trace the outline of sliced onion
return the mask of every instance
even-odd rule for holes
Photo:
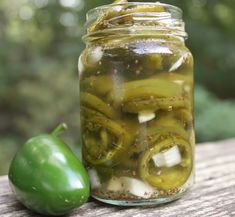
[[[173,82],[180,85],[184,84],[184,81],[182,80],[174,80]]]
[[[181,163],[182,159],[180,152],[180,151],[177,145],[174,146],[166,151],[161,153],[158,153],[152,157],[152,158],[154,162],[157,167],[164,167],[162,166],[168,167],[172,167],[177,165]]]
[[[145,183],[144,182],[134,178],[126,177],[121,177],[120,179],[122,184],[125,191],[129,191],[132,194],[136,196],[144,198],[147,198],[152,197],[150,196],[159,192],[156,189],[149,185]]]
[[[188,56],[188,54],[185,54],[179,58],[171,67],[169,70],[171,72],[176,70],[184,63]]]
[[[154,119],[156,116],[154,112],[152,111],[141,111],[140,113],[139,111],[138,117],[139,123],[144,123]]]
[[[188,93],[192,92],[191,91],[191,89],[190,85],[185,85],[184,87],[184,91]]]
[[[158,47],[153,49],[156,50],[154,52],[158,54],[172,54],[172,51],[167,47],[158,46]]]
[[[122,191],[123,189],[123,187],[120,179],[116,177],[112,177],[108,183],[107,188],[107,190],[112,191]]]
[[[151,195],[159,193],[157,189],[154,188],[148,184],[143,182],[143,181],[133,178],[129,177],[124,177],[116,178],[118,177],[113,177],[109,182],[107,186],[107,190],[112,191],[119,191],[128,192],[136,196],[144,198],[149,198]]]
[[[162,167],[166,165],[165,158],[164,160],[164,155],[161,153],[157,153],[157,154],[152,157],[152,158],[154,162],[157,167]]]
[[[88,60],[87,58],[88,63],[93,65],[98,63],[101,59],[103,55],[103,52],[102,47],[97,47],[95,48],[90,50],[89,53],[88,58],[87,56]]]
[[[96,170],[92,169],[90,169],[89,171],[88,169],[89,180],[90,178],[91,188],[94,189],[99,188],[101,185],[100,179],[98,175]]]

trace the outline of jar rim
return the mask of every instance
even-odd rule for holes
[[[121,31],[125,35],[134,33],[132,32],[139,29],[148,31],[148,34],[155,34],[161,35],[158,33],[164,34],[168,34],[182,37],[187,39],[187,34],[185,31],[185,24],[182,19],[183,11],[179,7],[168,4],[157,2],[128,2],[126,3],[112,4],[102,5],[94,8],[88,11],[86,15],[87,20],[85,25],[88,30],[99,17],[101,17],[109,11],[122,11],[122,9],[128,9],[128,7],[150,7],[148,8],[155,7],[163,7],[166,11],[147,12],[143,11],[143,12],[139,11],[135,13],[131,13],[131,16],[136,16],[137,18],[134,22],[139,22],[140,25],[136,25],[132,23],[127,23],[126,27],[125,25],[120,26],[110,23],[108,19],[105,25],[110,25],[109,28],[98,29],[94,31],[87,31],[87,34],[83,37],[84,41],[90,38],[94,38],[99,35],[111,33],[109,34],[121,34]],[[157,28],[150,19],[153,17],[155,22],[162,22],[163,25],[159,25]],[[142,19],[138,19],[139,14],[141,14]],[[140,23],[144,23],[146,20],[147,24],[143,25]],[[123,15],[119,15],[121,16],[116,18],[123,18]],[[145,21],[143,17],[147,17]],[[163,33],[164,29],[167,32]],[[150,24],[148,27],[148,22]],[[171,33],[168,32],[171,31]]]
[[[178,13],[180,19],[181,18],[183,13],[182,9],[176,6],[169,4],[163,3],[156,1],[158,2],[129,2],[125,3],[111,4],[107,4],[99,6],[98,6],[89,10],[86,15],[87,15],[87,17],[98,10],[104,10],[109,9],[113,7],[122,6],[136,6],[140,5],[151,6],[156,6],[156,5],[165,7],[166,8],[172,10],[172,12],[174,12]]]

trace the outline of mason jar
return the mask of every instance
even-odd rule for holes
[[[87,34],[83,37],[86,47],[79,59],[81,132],[83,160],[89,174],[93,198],[111,204],[127,206],[160,204],[174,200],[182,196],[191,186],[193,182],[195,137],[194,132],[193,97],[193,58],[185,43],[187,36],[182,18],[182,10],[172,5],[157,3],[118,3],[98,7],[89,11],[87,15]]]

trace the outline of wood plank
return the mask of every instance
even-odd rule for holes
[[[138,217],[142,216],[147,217],[180,217],[184,216],[191,217],[231,217],[235,216],[235,139],[213,143],[207,143],[196,147],[196,183],[190,192],[181,199],[177,201],[164,205],[152,207],[118,207],[105,204],[92,200],[81,207],[72,211],[67,217],[84,217],[82,216],[91,217],[129,217],[133,216]],[[11,193],[6,176],[0,178],[0,217],[21,217],[40,216],[29,211],[17,202],[13,194]]]

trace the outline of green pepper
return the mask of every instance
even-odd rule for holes
[[[92,92],[96,94],[104,95],[108,93],[112,90],[113,86],[113,81],[112,76],[106,76],[100,75],[98,76],[91,76],[87,78],[86,78],[82,81],[81,82],[81,87],[87,91]]]
[[[94,168],[97,172],[102,182],[105,182],[109,180],[113,175],[115,171],[113,170],[115,169],[109,166],[103,166],[95,165]]]
[[[164,110],[169,110],[181,108],[187,108],[189,105],[189,103],[187,99],[181,96],[177,97],[171,97],[161,98],[153,97],[149,96],[148,98],[146,95],[146,98],[139,98],[133,99],[124,103],[122,103],[122,110],[125,112],[134,113],[138,113],[145,110],[153,111]]]
[[[192,125],[193,123],[193,117],[191,113],[192,113],[190,109],[179,109],[174,112],[174,117],[178,120],[183,123],[184,126]]]
[[[178,125],[178,127],[180,128],[174,128],[177,126],[176,124],[175,127],[160,127],[162,128],[157,127],[153,127],[148,129],[147,132],[147,141],[149,145],[149,147],[153,147],[157,141],[161,138],[163,138],[167,136],[180,136],[185,139],[185,140],[189,138],[189,134],[184,130],[183,130],[181,126]]]
[[[187,110],[183,109],[175,109],[177,110],[167,111],[162,111],[158,113],[158,117],[154,120],[149,123],[149,127],[153,126],[153,127],[155,126],[159,128],[165,127],[179,129],[183,129],[184,127],[183,121],[191,121],[191,115],[188,114]]]
[[[136,138],[134,143],[133,142],[125,153],[123,153],[123,159],[120,163],[120,165],[131,168],[133,169],[137,167],[138,162],[137,162],[141,154],[142,153],[146,150],[154,146],[155,143],[163,136],[180,136],[186,140],[189,138],[189,134],[184,129],[184,125],[178,120],[174,117],[174,113],[173,111],[170,115],[167,113],[161,112],[156,120],[149,122],[148,126],[143,125],[138,128],[137,133],[136,131],[133,135],[132,131],[131,134]]]
[[[164,73],[161,73],[157,75],[150,77],[153,79],[161,79],[174,82],[176,83],[178,82],[183,84],[187,84],[191,86],[192,86],[193,82],[193,80],[191,76],[186,74],[187,75],[183,74],[166,72],[162,72]]]
[[[69,212],[72,209],[81,205],[86,202],[89,196],[89,181],[87,173],[82,164],[69,148],[58,136],[66,128],[66,124],[62,124],[51,134],[40,135],[27,141],[17,153],[11,164],[8,177],[9,177],[10,184],[18,199],[20,201],[28,208],[36,212],[47,215],[62,215]]]
[[[163,64],[162,65],[163,57],[161,54],[157,53],[151,53],[153,54],[148,54],[147,56],[143,58],[144,60],[143,59],[144,68],[147,70],[154,70],[152,71],[156,72],[156,70],[162,70]],[[143,38],[142,39],[144,42]]]
[[[146,79],[142,80],[134,81],[124,83],[124,85],[120,87],[120,91],[115,90],[110,93],[108,100],[116,106],[122,106],[123,111],[134,113],[139,113],[140,111],[147,110],[158,111],[156,110],[162,109],[166,110],[184,107],[187,107],[187,101],[183,95],[184,94],[182,86],[173,82],[159,79]],[[119,93],[118,95],[115,93]]]
[[[140,161],[139,168],[140,177],[151,185],[157,188],[164,190],[168,190],[177,188],[182,186],[187,180],[192,170],[192,159],[191,157],[192,153],[192,149],[190,144],[185,140],[180,137],[174,136],[166,136],[166,138],[159,140],[155,143],[155,146],[145,152],[142,157]],[[180,151],[182,158],[181,163],[173,167],[158,167],[154,165],[153,166],[152,157],[158,153],[163,152],[172,147],[177,145]]]
[[[148,127],[147,129],[147,133],[148,143],[150,144],[154,144],[163,134],[163,136],[168,135],[176,135],[187,140],[189,139],[189,134],[185,129],[185,122],[180,119],[179,121],[177,118],[180,111],[181,110],[175,110],[177,111],[166,112],[162,112],[158,114],[159,116],[158,118],[150,122]]]
[[[107,104],[99,98],[94,95],[91,94],[86,92],[81,92],[80,97],[81,103],[82,105],[90,107],[102,113],[108,117],[114,119],[118,117],[118,113],[109,105]]]
[[[126,132],[124,128],[116,122],[109,119],[100,113],[93,110],[85,107],[81,107],[81,113],[83,120],[83,140],[84,144],[83,153],[86,160],[93,165],[106,164],[115,161],[115,159],[127,149],[131,141],[130,137]],[[107,133],[104,138],[100,132]],[[93,141],[92,143],[89,141]],[[98,136],[99,133],[99,138]],[[107,146],[108,143],[108,148]]]
[[[120,99],[115,99],[115,93],[111,93],[111,97],[113,97],[113,100],[120,100],[123,102],[129,101],[131,99],[135,97],[144,97],[148,96],[165,97],[169,97],[180,96],[183,94],[183,90],[182,86],[173,82],[161,79],[142,79],[144,80],[140,80],[128,82],[124,83],[123,86],[119,87],[123,89],[123,97]]]

